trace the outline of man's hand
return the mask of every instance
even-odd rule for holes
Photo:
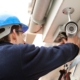
[[[80,49],[80,39],[76,36],[75,36],[71,38],[69,37],[68,36],[67,41],[63,39],[63,42],[66,43],[71,43],[76,44]]]
[[[56,45],[61,45],[66,43],[67,41],[64,37],[61,41],[62,42],[60,42]]]

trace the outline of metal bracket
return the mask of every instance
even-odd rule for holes
[[[68,16],[69,21],[71,21],[71,15],[74,11],[75,10],[71,7],[66,7],[68,8],[63,9],[63,14],[69,15]]]

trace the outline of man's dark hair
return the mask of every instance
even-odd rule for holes
[[[16,31],[20,29],[21,27],[21,25],[12,25],[11,30],[10,34],[11,32],[12,34],[14,28]],[[9,35],[6,36],[0,39],[0,42],[10,42]],[[6,29],[2,28],[0,29],[0,33],[1,33]],[[18,34],[19,34],[19,32],[15,32]]]

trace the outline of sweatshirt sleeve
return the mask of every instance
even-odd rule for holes
[[[38,48],[40,47],[35,47],[34,45],[30,45],[26,44],[27,45],[22,45],[20,46],[21,50],[21,54],[22,66],[22,70],[25,78],[29,80],[29,79],[32,80],[37,79],[42,76],[46,74],[52,70],[53,70],[64,64],[69,61],[75,58],[77,55],[79,51],[79,50],[78,46],[75,45],[71,43],[66,43],[68,44],[59,45],[61,46],[46,47],[42,47]]]

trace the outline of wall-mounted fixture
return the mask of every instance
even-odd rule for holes
[[[63,25],[64,26],[59,26],[56,32],[54,42],[59,42],[63,39],[61,38],[66,38],[67,40],[67,37],[72,37],[76,35],[77,35],[78,30],[78,26],[77,23],[72,20],[71,19],[71,15],[74,11],[74,9],[70,7],[66,7],[68,8],[63,9],[62,13],[63,11],[63,14],[68,15],[68,22]]]

